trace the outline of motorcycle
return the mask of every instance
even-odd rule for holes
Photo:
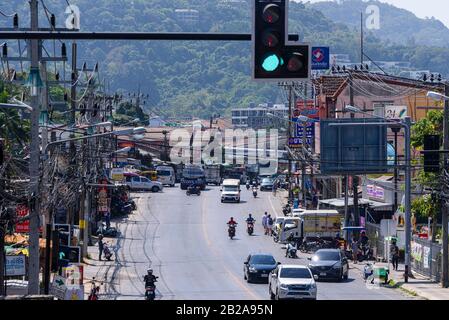
[[[188,197],[189,196],[195,194],[199,196],[201,195],[201,191],[199,187],[197,187],[189,186],[187,189],[186,193]]]
[[[253,194],[254,198],[257,198],[257,191],[255,190],[253,190]]]
[[[108,246],[107,243],[104,243],[103,253],[105,258],[109,261],[111,261],[112,255],[113,255]]]
[[[100,227],[99,227],[97,231],[97,235],[101,234],[105,237],[110,237],[114,238],[117,237],[118,232],[116,228],[114,227],[107,228],[106,225],[106,223],[102,223]]]
[[[373,251],[368,244],[366,244],[360,246],[357,254],[357,258],[359,262],[373,260]]]
[[[288,216],[292,211],[290,205],[288,204],[285,206],[284,206],[282,210],[283,210],[283,212],[284,216]]]
[[[291,243],[288,243],[287,246],[287,257],[289,258],[293,258],[293,259],[297,258],[297,249],[295,245]]]
[[[154,280],[154,282],[148,285],[146,285],[145,290],[145,300],[150,301],[156,300],[155,299],[156,295],[155,290],[156,292],[156,287],[154,283],[155,282],[157,282],[157,280]],[[156,279],[159,277],[155,277]]]
[[[234,236],[235,238],[236,232],[236,225],[229,225],[228,232],[228,234],[231,240],[233,240]]]
[[[95,285],[95,283],[93,283],[93,285],[91,289],[90,293],[88,297],[88,300],[100,300],[98,299],[98,295],[97,293],[99,292],[100,288]]]
[[[250,186],[249,182],[247,185],[246,183],[246,189],[249,190],[251,186]]]
[[[254,232],[254,223],[248,223],[247,226],[247,231],[248,235],[250,235],[251,236]]]

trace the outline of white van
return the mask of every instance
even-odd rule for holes
[[[230,201],[239,203],[240,201],[240,180],[234,179],[225,179],[223,182],[221,189],[221,202]]]
[[[168,185],[172,187],[174,187],[176,182],[176,177],[175,172],[173,168],[169,166],[158,166],[156,169],[159,182],[164,185]]]

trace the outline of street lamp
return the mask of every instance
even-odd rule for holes
[[[449,101],[449,97],[440,93],[432,91],[430,91],[427,93],[427,97],[433,100],[440,101]]]
[[[344,111],[355,113],[365,114],[375,118],[383,119],[386,122],[358,123],[335,124],[335,126],[345,126],[368,125],[389,125],[394,124],[402,126],[405,132],[405,209],[405,270],[404,274],[405,282],[408,282],[408,277],[410,273],[411,263],[411,237],[412,233],[411,226],[411,164],[411,129],[412,123],[410,117],[406,117],[402,120],[387,119],[383,117],[369,114],[368,112],[363,111],[359,108],[351,105],[345,105]]]

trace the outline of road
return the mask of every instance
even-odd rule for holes
[[[105,271],[111,283],[107,288],[107,299],[143,299],[144,285],[142,279],[149,265],[159,277],[157,285],[157,299],[190,300],[269,300],[267,284],[248,284],[243,279],[243,261],[250,252],[272,253],[282,264],[306,264],[308,260],[303,256],[294,260],[284,258],[285,251],[269,237],[263,235],[263,229],[260,222],[264,211],[273,214],[280,205],[277,199],[269,193],[261,193],[257,199],[253,198],[251,192],[243,188],[242,193],[242,202],[238,204],[221,204],[219,187],[209,187],[199,196],[188,196],[178,188],[165,188],[163,193],[138,193],[131,195],[137,200],[138,210],[128,218],[116,223],[122,235],[118,240],[116,248],[117,260]],[[359,271],[351,269],[348,280],[341,283],[318,282],[318,300],[388,300],[411,299],[399,290],[386,288],[368,288],[362,279]],[[236,240],[229,240],[226,223],[232,215],[239,223]],[[251,236],[246,235],[244,219],[251,212],[256,219],[255,235]]]

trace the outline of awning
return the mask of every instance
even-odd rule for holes
[[[359,205],[364,206],[369,206],[370,208],[377,209],[390,209],[394,206],[393,205],[392,203],[383,203],[375,201],[362,198],[361,197],[358,201]],[[323,204],[337,208],[344,208],[345,206],[345,199],[343,198],[335,198],[333,199],[319,200],[319,204]],[[348,206],[353,206],[354,202],[352,197],[348,197]]]

